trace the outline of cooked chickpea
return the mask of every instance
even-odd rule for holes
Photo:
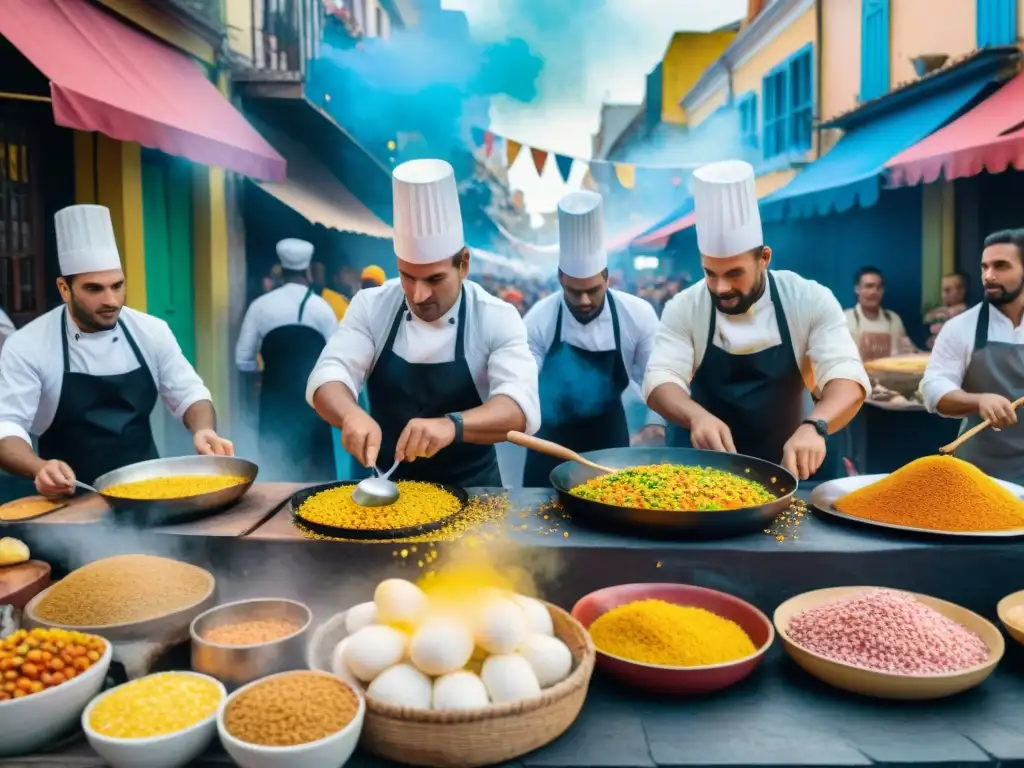
[[[40,692],[72,679],[85,672],[102,657],[106,649],[106,641],[99,637],[73,631],[53,629],[18,630],[0,641],[0,702]]]

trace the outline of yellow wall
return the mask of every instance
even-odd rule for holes
[[[216,59],[216,51],[213,45],[194,32],[177,24],[158,9],[159,4],[146,3],[139,0],[97,0],[112,11],[175,47],[208,64],[213,64]]]
[[[727,102],[728,87],[724,86],[707,98],[700,106],[692,110],[687,116],[690,127],[695,127],[701,123]]]
[[[976,0],[896,0],[890,3],[890,87],[918,79],[910,59],[923,54],[946,53],[952,59],[959,58],[975,49],[977,32],[976,19]],[[941,4],[941,15],[936,16],[937,8]]]
[[[687,116],[680,102],[711,64],[717,60],[736,37],[736,33],[731,31],[717,31],[708,33],[678,32],[673,36],[662,62],[662,122],[681,124],[686,122]]]
[[[822,39],[819,54],[821,58],[821,102],[818,112],[826,120],[856,107],[860,88],[861,66],[861,4],[859,0],[819,0],[822,4]],[[824,136],[823,143],[829,142]]]
[[[741,96],[749,92],[758,94],[759,104],[762,88],[762,77],[775,66],[809,43],[815,44],[817,50],[817,40],[814,8],[813,6],[741,65],[733,70],[733,91],[736,96]],[[847,2],[856,2],[856,0],[847,0]]]
[[[228,43],[231,50],[251,60],[253,56],[253,40],[252,36],[254,23],[252,0],[225,0],[225,19],[228,27],[227,32]]]

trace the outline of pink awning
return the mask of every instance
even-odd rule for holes
[[[97,131],[118,140],[137,143],[208,166],[221,167],[259,180],[284,181],[286,164],[283,158],[254,130],[189,57],[84,0],[4,0],[0,20],[0,31],[50,82],[55,123],[82,131]]]
[[[691,212],[646,235],[635,240],[634,245],[642,246],[651,245],[659,245],[664,246],[669,238],[674,234],[694,226],[696,220],[695,213]]]

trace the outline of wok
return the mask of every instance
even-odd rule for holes
[[[249,490],[259,471],[255,463],[236,457],[195,455],[151,460],[128,465],[100,476],[93,485],[114,510],[117,518],[142,526],[157,526],[210,515],[235,503]],[[183,475],[198,476],[238,476],[246,478],[244,482],[218,491],[165,500],[139,500],[118,498],[104,494],[105,489],[124,483]]]
[[[713,511],[676,511],[630,508],[583,499],[572,494],[570,490],[603,473],[575,462],[564,462],[551,471],[550,480],[558,495],[561,505],[575,523],[644,535],[702,539],[725,538],[764,530],[783,511],[789,507],[798,485],[797,479],[781,466],[750,456],[690,448],[652,447],[643,448],[629,447],[588,452],[581,455],[595,463],[618,469],[654,464],[674,464],[718,469],[760,483],[777,496],[774,500],[760,505],[731,510]]]

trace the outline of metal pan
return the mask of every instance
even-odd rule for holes
[[[776,499],[761,505],[722,511],[673,511],[629,508],[582,499],[571,494],[571,489],[603,473],[574,462],[565,462],[556,467],[550,475],[551,484],[556,489],[562,507],[576,523],[631,533],[679,538],[710,539],[725,538],[764,530],[779,514],[790,506],[798,484],[797,479],[782,467],[767,461],[743,455],[688,448],[617,448],[584,453],[583,457],[615,469],[655,464],[670,464],[707,467],[725,471],[760,483],[777,495]]]
[[[308,521],[299,514],[302,504],[311,497],[320,492],[339,487],[354,487],[359,481],[339,481],[306,488],[293,494],[290,499],[290,504],[293,520],[314,533],[335,538],[372,540],[389,539],[399,539],[422,535],[439,530],[463,513],[469,501],[468,493],[464,489],[441,484],[433,484],[457,497],[461,503],[458,511],[437,521],[416,526],[390,529],[354,529],[332,526]]]
[[[93,485],[113,509],[118,520],[142,526],[158,526],[210,515],[234,504],[249,490],[259,472],[256,463],[235,457],[197,455],[157,459],[132,464],[107,473],[97,478]],[[246,478],[243,483],[214,492],[166,500],[136,500],[119,498],[103,494],[104,490],[118,484],[167,477],[184,475],[205,476],[238,476]]]
[[[865,487],[885,478],[888,474],[875,474],[873,475],[861,475],[833,480],[821,484],[812,491],[810,498],[812,508],[824,518],[864,526],[887,530],[893,533],[945,538],[973,539],[1014,538],[1024,537],[1024,528],[1000,531],[965,532],[961,531],[944,531],[891,524],[873,521],[842,513],[833,506],[836,501],[847,494]],[[991,478],[996,482],[1020,498],[1024,500],[1024,487],[1005,481]]]

